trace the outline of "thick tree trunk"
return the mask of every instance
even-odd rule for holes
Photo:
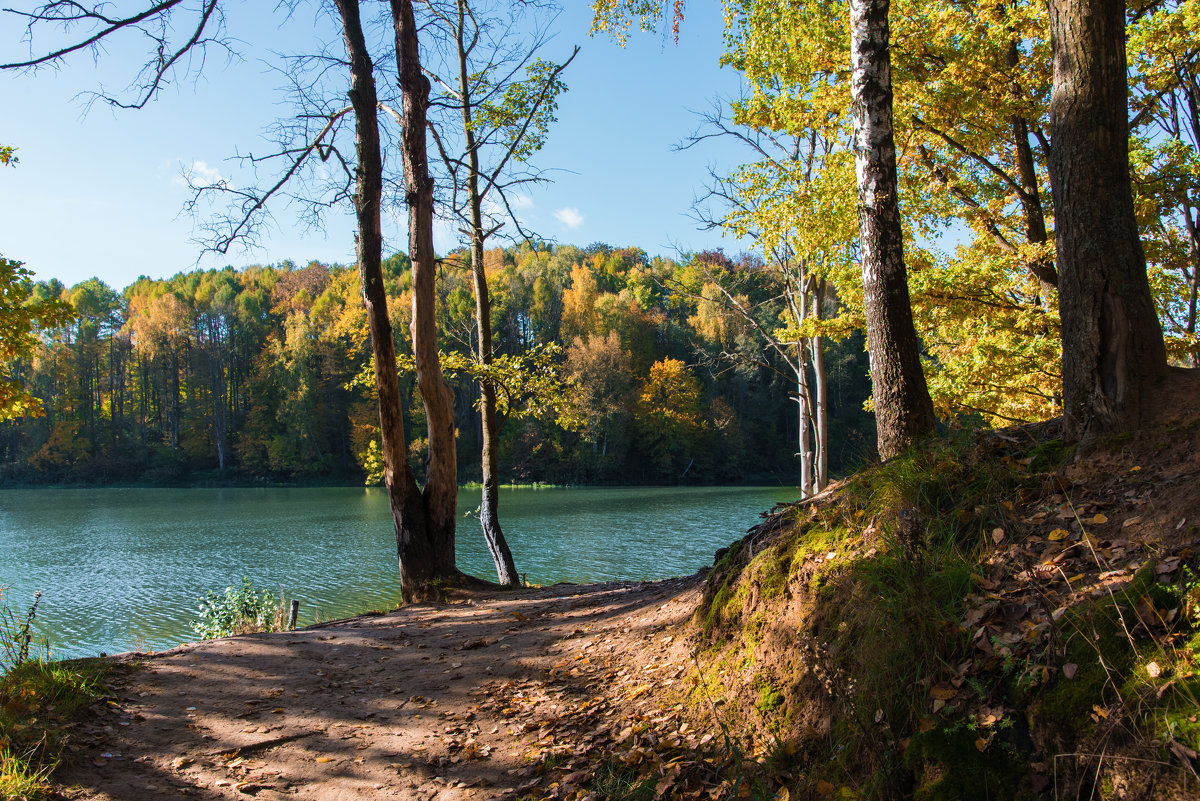
[[[1147,281],[1145,260],[1135,220],[1128,164],[1127,75],[1125,45],[1125,4],[1117,0],[1053,0],[1050,5],[1054,79],[1051,106],[1051,173],[1056,219],[1056,243],[1063,344],[1063,384],[1066,427],[1070,434],[1083,437],[1102,432],[1129,430],[1140,425],[1152,385],[1165,374],[1167,365],[1162,332]]]
[[[426,133],[430,83],[421,70],[417,33],[411,0],[391,0],[399,83],[402,96],[401,149],[408,210],[409,239],[413,281],[411,329],[417,380],[426,416],[429,445],[424,501],[429,563],[410,565],[401,569],[405,594],[435,595],[434,579],[459,574],[455,566],[455,537],[457,490],[456,442],[452,392],[443,377],[438,356],[435,305],[436,260],[433,239],[433,182],[428,171]]]
[[[458,0],[457,44],[462,116],[467,156],[467,190],[470,219],[471,265],[478,331],[478,350],[476,357],[479,364],[488,367],[493,360],[490,314],[491,310],[484,261],[484,229],[479,181],[480,172],[478,148],[473,126],[473,106],[466,44],[464,40],[466,8],[465,0]],[[482,531],[496,568],[499,584],[517,587],[520,583],[514,560],[500,524],[498,513],[498,465],[499,431],[497,416],[497,396],[495,384],[487,379],[480,381],[481,402],[480,407],[482,434],[481,463],[483,484],[480,513]]]
[[[382,166],[377,119],[377,98],[372,65],[363,35],[357,0],[336,0],[342,18],[351,72],[350,98],[356,115],[356,145],[357,153],[355,206],[358,226],[357,251],[364,303],[366,307],[374,357],[386,484],[396,532],[403,598],[409,602],[436,596],[435,580],[455,574],[453,543],[453,511],[450,516],[450,541],[447,549],[443,526],[434,525],[425,497],[419,489],[409,467],[395,354],[383,279],[381,214]]]
[[[851,0],[852,105],[855,133],[855,149],[866,325],[880,458],[887,460],[902,453],[914,443],[933,432],[936,420],[922,369],[909,298],[898,203],[892,117],[888,13],[889,0]]]

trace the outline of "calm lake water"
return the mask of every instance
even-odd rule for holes
[[[133,489],[0,491],[0,587],[6,587],[3,602],[23,612],[35,590],[44,592],[37,618],[57,657],[169,647],[191,639],[198,599],[211,589],[219,591],[247,576],[258,586],[301,600],[300,624],[346,616],[371,608],[392,608],[400,597],[394,534],[385,493],[379,488],[299,488],[295,489]],[[688,574],[711,563],[713,551],[742,536],[772,504],[797,497],[792,488],[623,488],[615,489],[501,489],[500,516],[519,569],[533,583],[652,579]],[[459,518],[458,561],[463,570],[492,579],[496,576],[475,518]],[[460,517],[478,507],[479,490],[463,490],[459,497]]]

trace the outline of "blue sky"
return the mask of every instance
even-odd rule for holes
[[[23,261],[41,278],[57,278],[69,285],[94,276],[120,290],[141,275],[164,277],[188,269],[312,259],[345,263],[353,262],[353,224],[349,208],[328,215],[324,232],[304,230],[290,210],[277,211],[274,228],[256,251],[204,256],[192,241],[192,220],[180,212],[189,194],[179,175],[187,165],[231,176],[237,167],[227,160],[237,152],[263,152],[262,130],[289,111],[263,42],[279,52],[303,52],[339,33],[303,8],[282,25],[272,3],[230,4],[229,33],[240,40],[241,59],[228,63],[214,52],[197,80],[168,88],[157,101],[140,111],[114,111],[96,104],[87,113],[80,92],[126,85],[136,66],[134,40],[113,44],[98,60],[79,56],[65,68],[28,75],[0,74],[0,143],[18,147],[19,167],[0,171],[0,254]],[[709,109],[713,97],[739,93],[738,74],[718,67],[724,25],[719,2],[691,2],[679,45],[660,35],[633,35],[625,49],[602,37],[589,38],[590,3],[569,0],[546,56],[563,58],[576,43],[582,50],[564,76],[570,90],[559,102],[558,120],[536,164],[556,171],[553,185],[532,189],[520,214],[543,237],[583,246],[596,241],[641,247],[652,255],[722,246],[736,252],[740,244],[699,230],[687,214],[694,195],[702,189],[709,165],[727,171],[743,155],[714,144],[680,153],[671,149],[699,124],[693,111]],[[0,58],[6,61],[26,55],[20,28],[5,20],[0,23]],[[406,234],[395,226],[387,232],[389,249],[403,249]],[[444,249],[453,242],[445,230],[438,245]]]

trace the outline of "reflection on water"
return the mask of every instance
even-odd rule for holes
[[[38,616],[59,657],[142,648],[161,649],[189,639],[199,597],[249,577],[255,584],[301,600],[301,623],[344,616],[369,608],[391,608],[400,598],[393,532],[385,492],[375,488],[307,488],[299,489],[194,489],[0,490],[0,587],[7,587],[5,603],[22,609],[35,590],[45,593]],[[775,502],[795,497],[791,489],[704,488],[625,488],[601,489],[501,490],[500,515],[519,569],[531,583],[659,578],[690,573],[710,563],[714,550],[741,536]],[[461,569],[493,579],[495,574],[475,519],[460,518],[457,556]],[[479,506],[478,490],[463,491],[458,499],[460,516]]]

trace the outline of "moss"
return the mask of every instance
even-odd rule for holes
[[[1156,592],[1152,570],[1148,567],[1138,572],[1124,591],[1114,598],[1106,596],[1091,604],[1078,606],[1068,611],[1060,623],[1060,632],[1065,650],[1061,664],[1075,664],[1077,668],[1073,678],[1062,677],[1043,694],[1036,704],[1036,715],[1046,721],[1066,727],[1079,727],[1085,736],[1090,727],[1085,724],[1094,705],[1108,705],[1104,690],[1116,681],[1115,690],[1120,688],[1136,660],[1135,643],[1128,632],[1138,620],[1132,610],[1134,600],[1149,592]]]
[[[1036,444],[1027,454],[1033,459],[1029,466],[1032,472],[1054,472],[1069,462],[1074,456],[1079,444],[1056,438]]]
[[[777,689],[768,681],[764,679],[760,679],[757,683],[758,689],[758,699],[755,704],[760,714],[767,715],[782,706],[784,701],[784,697],[781,692]]]
[[[985,743],[986,734],[967,725],[958,724],[914,735],[904,755],[904,763],[917,779],[912,798],[916,801],[959,801],[965,799],[986,797],[1012,799],[1020,797],[1021,783],[1029,768],[1028,761],[1021,749],[1001,736],[994,737],[991,743]]]

